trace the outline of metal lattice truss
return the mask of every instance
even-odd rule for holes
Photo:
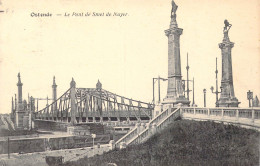
[[[71,87],[59,98],[51,104],[36,113],[36,119],[58,121],[78,123],[85,122],[108,121],[118,121],[143,120],[147,120],[151,119],[152,115],[152,111],[153,107],[152,104],[126,98],[110,92],[103,89],[91,88],[79,88]]]

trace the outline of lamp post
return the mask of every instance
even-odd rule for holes
[[[212,93],[215,94],[216,94],[216,103],[215,103],[217,108],[218,106],[219,108],[218,101],[218,94],[221,93],[222,89],[221,90],[219,93],[218,88],[218,76],[217,61],[217,57],[216,60],[216,68],[215,72],[216,76],[216,90],[214,93],[214,88],[212,85],[211,88],[210,87]]]
[[[250,89],[247,93],[247,99],[249,100],[249,107],[251,107],[251,102],[250,101],[253,100],[253,92],[251,92]]]
[[[188,52],[187,54],[187,64],[186,68],[187,72],[187,98],[189,101],[189,91],[190,93],[189,86],[189,81],[192,81],[190,80],[189,79],[189,71],[188,58]],[[185,94],[185,93],[184,92],[184,94]]]
[[[157,80],[158,82],[158,95],[159,103],[161,101],[160,96],[160,80],[166,81],[169,79],[161,78],[159,75],[158,78],[153,78],[153,104],[155,104],[155,100],[154,89],[154,85]]]
[[[194,85],[195,81],[194,83],[194,76],[193,79],[193,99],[192,106],[195,106],[195,96],[194,98],[195,92]]]
[[[91,134],[91,135],[93,139],[93,157],[94,155],[94,139],[96,138],[96,134]]]
[[[203,89],[204,97],[204,107],[206,107],[206,89]]]
[[[189,71],[190,67],[188,63],[188,52],[187,55],[187,64],[186,68],[187,72],[187,79],[186,80],[181,80],[183,81],[183,85],[182,83],[184,92],[184,97],[186,97],[185,94],[186,91],[187,93],[187,98],[189,101],[189,95],[190,97],[189,93],[193,90],[190,90],[189,86],[189,82],[193,82],[193,80],[189,80]],[[185,81],[187,82],[185,86]],[[186,87],[187,84],[187,91],[186,88],[184,87]]]
[[[195,94],[194,85],[195,81],[194,83],[194,78],[193,76],[193,80],[182,80],[183,82],[182,86],[184,91],[184,98],[185,96],[185,92],[187,92],[187,98],[189,101],[189,92],[193,91],[192,102],[192,106],[196,105],[195,104],[195,99],[194,101],[195,97],[194,98]],[[192,82],[193,89],[191,91],[189,88],[189,82]],[[186,89],[185,86],[185,82],[187,82],[187,90],[184,89]]]

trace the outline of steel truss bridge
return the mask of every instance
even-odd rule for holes
[[[37,111],[35,114],[35,119],[38,120],[57,121],[61,122],[74,123],[72,124],[80,123],[114,121],[134,121],[151,120],[152,116],[153,105],[152,104],[130,99],[110,92],[101,88],[76,88],[76,84],[73,78],[70,84],[70,88],[62,95],[52,103],[41,110]]]

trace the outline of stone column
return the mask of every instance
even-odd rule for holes
[[[181,63],[180,50],[180,35],[182,34],[183,30],[184,29],[179,28],[176,19],[176,11],[178,7],[174,2],[173,0],[172,2],[172,6],[171,17],[170,28],[166,30],[165,29],[165,33],[168,38],[168,82],[167,95],[163,102],[165,104],[171,104],[175,105],[179,103],[183,103],[185,105],[189,105],[190,102],[184,97],[184,93],[182,87]]]
[[[126,148],[126,143],[125,142],[121,142],[120,145],[119,149],[122,149]]]
[[[17,85],[18,89],[18,97],[17,108],[15,112],[16,112],[16,126],[19,127],[23,127],[23,120],[22,120],[25,113],[24,111],[25,107],[22,100],[23,100],[22,97],[22,89],[23,83],[21,81],[20,73],[18,73],[18,81]]]
[[[109,145],[109,150],[111,150],[115,149],[115,141],[114,140],[110,140]]]
[[[72,77],[72,80],[70,84],[71,88],[70,92],[71,106],[71,119],[70,124],[71,122],[74,126],[77,122],[76,119],[77,108],[76,103],[76,83]]]
[[[52,98],[53,102],[55,102],[57,99],[57,86],[55,80],[55,75],[53,78],[52,93]],[[53,104],[52,108],[53,110],[53,114],[54,112],[57,117],[57,121],[58,121],[59,115],[57,115],[57,102]]]
[[[17,85],[18,89],[18,103],[22,103],[22,89],[23,83],[21,81],[20,73],[18,73],[18,81]]]
[[[55,80],[55,75],[53,78],[52,92],[52,96],[53,102],[57,100],[57,86]]]
[[[234,43],[229,40],[228,32],[232,25],[227,22],[229,21],[225,20],[225,26],[223,31],[224,35],[224,37],[222,43],[219,44],[219,48],[221,49],[222,59],[222,72],[221,89],[221,93],[220,98],[217,102],[217,103],[219,106],[220,107],[238,107],[238,104],[241,103],[237,101],[239,100],[235,97],[233,82],[232,65],[231,51],[234,45]]]

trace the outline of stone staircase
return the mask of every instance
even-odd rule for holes
[[[181,115],[180,108],[168,108],[162,112],[150,121],[150,122],[145,124],[143,123],[136,124],[136,126],[129,132],[115,143],[115,147],[119,148],[123,148],[127,146],[127,145],[138,144],[145,142],[147,140],[153,135],[157,132],[161,131],[163,129],[168,126],[169,123],[171,123]]]
[[[10,118],[9,116],[7,117],[5,117],[5,119],[8,125],[9,129],[14,130],[15,130],[15,128],[14,124]]]
[[[8,125],[4,117],[5,116],[0,115],[1,124],[2,122],[4,127],[5,126],[6,129],[9,129]]]

